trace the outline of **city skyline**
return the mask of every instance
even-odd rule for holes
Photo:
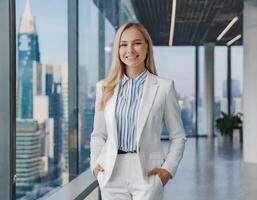
[[[32,15],[32,11],[29,0],[26,1],[17,32],[17,47],[18,51],[17,58],[17,98],[18,102],[17,107],[17,137],[16,150],[16,168],[18,180],[16,186],[16,199],[35,199],[68,182],[68,108],[67,95],[68,69],[66,64],[52,64],[42,65],[41,60],[41,44],[38,39],[40,35],[37,30],[37,24],[36,20]]]

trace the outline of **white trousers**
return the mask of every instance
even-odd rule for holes
[[[101,181],[102,177],[105,176],[104,172],[99,172],[97,178],[99,183],[100,191],[101,189],[102,200],[162,200],[164,188],[160,179],[158,175],[147,176],[142,173],[138,156],[136,153],[128,153],[126,154],[118,154],[116,162],[113,171],[112,175],[106,184],[103,185]],[[143,177],[145,176],[145,180]]]

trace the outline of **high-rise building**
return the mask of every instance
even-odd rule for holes
[[[62,111],[63,115],[62,113],[62,174],[63,184],[67,183],[69,181],[68,176],[69,178],[69,162],[68,158],[69,152],[69,145],[68,141],[69,137],[68,132],[68,89],[68,65],[66,64],[60,64],[59,66],[59,70],[61,73],[61,85],[62,105],[63,109]]]
[[[26,0],[26,3],[24,11],[20,21],[20,25],[18,35],[18,90],[19,94],[17,94],[18,98],[18,117],[25,119],[29,118],[33,118],[33,91],[34,93],[33,84],[33,66],[40,62],[40,56],[38,38],[34,17],[32,15],[30,7],[29,0]]]
[[[89,168],[90,160],[89,162],[90,152],[90,137],[93,130],[93,125],[95,110],[94,106],[95,98],[93,97],[89,98],[87,98],[84,105],[85,105],[81,113],[80,114],[80,123],[81,127],[80,138],[80,171],[82,171],[88,168]]]
[[[36,183],[38,183],[40,178],[40,166],[41,162],[40,147],[40,133],[37,122],[31,119],[22,119],[17,121],[16,126],[16,170],[17,176],[16,185],[17,197],[22,196],[32,192],[37,193]]]
[[[51,185],[56,186],[61,185],[61,175],[62,165],[61,161],[62,155],[62,140],[63,114],[62,97],[61,78],[60,80],[61,75],[60,71],[55,69],[56,66],[52,65],[47,65],[46,67],[45,88],[46,92],[45,93],[49,98],[49,118],[53,118],[54,124],[54,156],[52,161],[50,158],[50,169],[49,169],[51,174],[52,180]]]

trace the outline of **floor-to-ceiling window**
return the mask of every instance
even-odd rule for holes
[[[225,46],[217,46],[215,47],[214,56],[214,98],[215,96],[214,103],[214,119],[216,119],[221,116],[221,112],[223,112],[227,113],[227,64],[227,47]]]
[[[94,112],[95,94],[95,85],[98,80],[99,70],[99,50],[100,44],[98,32],[103,30],[98,25],[98,19],[99,11],[93,1],[88,1],[80,0],[79,3],[79,63],[79,84],[78,88],[79,92],[79,153],[79,168],[81,172],[89,167],[90,163],[89,159],[90,151],[90,136],[93,129]]]
[[[16,128],[16,170],[17,174],[16,185],[16,199],[37,199],[50,194],[63,185],[68,182],[68,87],[67,42],[67,0],[44,1],[16,0],[16,19],[17,41],[17,62],[16,93],[17,97],[16,102],[17,117]]]
[[[231,107],[231,113],[233,114],[237,113],[241,113],[243,112],[242,105],[242,101],[243,81],[243,47],[241,46],[232,46],[231,49],[231,77],[232,81],[231,86],[231,96],[232,100]]]
[[[175,83],[175,89],[176,87],[178,101],[181,108],[181,115],[184,127],[187,135],[196,135],[195,128],[195,68],[195,47],[154,47],[154,51],[155,61],[157,69],[158,75],[169,79],[173,79]],[[164,127],[163,134],[164,136],[168,134]]]
[[[214,108],[214,120],[221,116],[221,112],[223,112],[227,113],[227,47],[225,46],[215,46],[214,53]],[[204,47],[202,46],[200,47],[199,48],[199,89],[198,110],[198,134],[200,135],[204,135],[204,124],[206,123],[204,113],[203,102],[204,94],[203,96],[204,88],[204,84],[203,80],[204,72]]]

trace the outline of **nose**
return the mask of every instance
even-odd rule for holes
[[[133,53],[134,51],[134,49],[133,44],[128,44],[127,49],[128,54],[129,53]]]

